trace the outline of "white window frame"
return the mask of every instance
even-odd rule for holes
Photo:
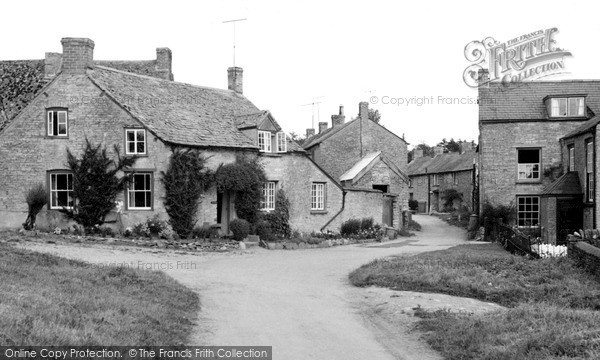
[[[275,210],[276,186],[276,181],[268,181],[263,184],[263,191],[261,202],[261,210],[266,211],[271,211]]]
[[[267,131],[258,131],[258,141],[259,151],[262,152],[272,152],[271,141],[271,132]]]
[[[153,174],[150,172],[135,172],[129,184],[128,183],[126,196],[127,202],[127,210],[153,210],[153,205],[154,197]],[[135,206],[135,193],[150,193],[150,203],[145,206],[141,207]],[[144,185],[148,185],[148,188],[140,189],[135,189],[135,183],[134,176],[144,176]],[[134,201],[132,203],[132,196]],[[145,201],[146,203],[146,199],[144,196]]]
[[[49,201],[50,209],[72,209],[74,204],[73,185],[73,173],[64,171],[66,172],[49,172]],[[57,189],[57,176],[64,176],[67,175],[67,189]],[[58,193],[67,193],[67,204],[71,203],[71,205],[63,206],[58,205]],[[71,185],[69,189],[69,184]]]
[[[438,174],[432,174],[433,178],[432,181],[432,185],[435,186],[439,186],[439,179]]]
[[[570,145],[569,147],[568,145],[568,152],[569,166],[568,170],[571,171],[575,171],[574,156],[574,145]]]
[[[47,136],[52,137],[68,137],[68,114],[67,110],[47,109]],[[54,133],[54,119],[53,114],[56,113],[57,130],[57,134]],[[61,124],[64,124],[64,133],[61,133],[60,128]],[[63,121],[61,121],[61,115],[63,115]]]
[[[521,148],[517,150],[517,179],[520,181],[539,181],[541,178],[541,149],[537,148]],[[519,163],[519,151],[538,151],[538,163]],[[532,174],[532,177],[528,177],[528,174]],[[537,176],[534,175],[537,174]]]
[[[311,210],[319,211],[320,210],[325,210],[325,204],[326,188],[325,183],[313,182],[311,188]]]
[[[276,133],[276,141],[277,151],[278,153],[282,153],[287,152],[287,143],[286,134],[283,132],[280,132]]]
[[[125,155],[147,155],[147,138],[145,129],[125,129]],[[138,133],[143,133],[143,141],[138,140]],[[143,143],[143,151],[138,151],[138,145]],[[133,141],[129,140],[129,133],[133,133],[134,139]],[[134,144],[134,152],[130,151],[130,144]]]
[[[539,227],[540,221],[540,196],[517,196],[517,223],[518,227],[526,228],[535,227]],[[526,225],[526,221],[530,221],[536,225]]]
[[[566,97],[564,98],[551,98],[551,107],[550,105],[551,112],[550,117],[581,117],[585,116],[585,97]],[[565,114],[560,114],[561,105],[563,105],[565,109]]]

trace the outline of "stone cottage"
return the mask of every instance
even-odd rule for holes
[[[331,117],[332,125],[329,129],[327,122],[320,122],[318,135],[313,129],[307,129],[307,138],[303,146],[311,158],[315,162],[336,180],[340,182],[344,189],[351,192],[360,191],[377,193],[381,198],[381,202],[372,209],[373,219],[386,225],[397,228],[402,226],[401,212],[408,209],[408,178],[406,174],[407,142],[381,125],[369,119],[368,115],[369,111],[368,102],[360,102],[359,107],[359,115],[351,121],[345,122],[344,106],[340,106],[339,113]]]
[[[515,205],[515,226],[539,229],[542,237],[551,242],[563,242],[567,234],[581,228],[596,228],[598,224],[596,214],[598,209],[596,180],[597,162],[596,126],[597,122],[596,114],[600,114],[600,81],[567,80],[563,81],[528,82],[507,84],[490,83],[479,88],[479,98],[486,100],[479,103],[480,155],[480,191],[481,207],[487,202],[493,205]]]
[[[444,205],[445,201],[444,197],[448,190],[454,190],[461,197],[448,206],[454,209],[465,207],[473,212],[476,171],[476,164],[477,154],[471,143],[462,142],[460,152],[444,153],[440,146],[435,147],[435,156],[432,158],[428,156],[423,156],[423,149],[414,149],[414,159],[408,164],[409,188],[409,199],[418,201],[419,205],[417,210],[421,213],[428,213],[432,211],[440,212],[447,210]]]
[[[124,226],[135,225],[156,214],[167,219],[163,203],[165,192],[160,173],[166,170],[170,156],[176,148],[197,148],[207,159],[207,166],[215,171],[221,164],[233,163],[238,155],[260,156],[269,181],[263,187],[263,211],[272,211],[274,204],[274,195],[278,189],[283,189],[290,200],[290,226],[303,231],[339,230],[340,221],[358,214],[368,214],[368,202],[376,200],[368,193],[348,197],[340,184],[311,160],[303,149],[287,137],[269,112],[259,109],[243,95],[243,70],[235,67],[228,70],[228,90],[222,90],[175,82],[171,67],[172,54],[168,48],[158,48],[156,60],[140,61],[99,61],[94,59],[94,41],[82,38],[63,38],[63,53],[47,53],[44,60],[0,62],[0,227],[19,227],[26,217],[27,209],[24,193],[35,184],[43,183],[48,193],[48,204],[38,217],[38,226],[64,226],[66,221],[60,210],[74,204],[72,175],[66,165],[66,149],[78,154],[83,148],[87,137],[93,144],[102,144],[110,149],[117,143],[125,156],[137,155],[139,159],[130,171],[134,173],[132,182],[119,198],[125,204],[122,216]],[[203,195],[197,223],[216,227],[223,233],[229,233],[229,222],[236,217],[234,203],[235,194],[221,193],[214,186]],[[361,204],[361,196],[368,200]]]

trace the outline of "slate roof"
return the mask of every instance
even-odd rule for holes
[[[44,60],[20,60],[16,61],[0,61],[0,133],[8,124],[39,92],[43,87],[45,83],[44,78]]]
[[[583,194],[579,179],[577,172],[567,172],[558,179],[552,183],[547,186],[539,195],[579,195]]]
[[[557,95],[587,95],[586,102],[589,118],[600,113],[600,80],[565,80],[563,81],[548,81],[526,82],[504,84],[497,82],[490,83],[489,87],[483,86],[479,88],[479,118],[481,122],[500,120],[510,121],[527,120],[538,120],[547,118],[547,112],[543,99],[548,96]]]
[[[266,109],[258,112],[248,114],[240,115],[235,116],[234,120],[235,124],[239,129],[259,126],[264,120],[268,117],[269,113]]]
[[[473,164],[477,157],[476,151],[471,150],[462,154],[454,153],[446,153],[438,155],[433,158],[427,157],[423,157],[415,159],[408,164],[407,171],[409,176],[421,175],[424,174],[442,173],[471,170],[473,168]]]
[[[164,74],[169,71],[163,70],[161,71],[157,70],[157,59],[153,60],[141,60],[131,61],[109,60],[94,60],[94,65],[102,66],[111,68],[136,74],[160,78],[164,78]]]
[[[381,151],[368,154],[360,160],[347,171],[341,175],[340,180],[343,181],[352,180],[364,169],[369,165],[376,159],[381,155]]]
[[[236,128],[234,122],[235,116],[260,112],[258,108],[243,96],[232,91],[197,86],[133,74],[104,67],[97,66],[87,72],[90,79],[157,136],[167,142],[182,145],[208,147],[206,146],[245,148],[256,148],[254,142]]]
[[[578,135],[582,134],[592,129],[600,123],[600,116],[596,116],[582,124],[578,127],[563,137],[563,139],[572,137]]]

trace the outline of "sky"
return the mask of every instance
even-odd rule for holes
[[[113,1],[91,2],[54,0],[48,1],[5,2],[2,6],[3,17],[0,23],[0,60],[42,59],[45,52],[61,52],[60,39],[64,37],[87,37],[95,41],[94,58],[100,60],[148,60],[156,58],[156,47],[169,47],[173,53],[173,71],[176,81],[217,88],[227,88],[227,68],[233,65],[234,24],[223,21],[246,18],[235,25],[235,65],[244,68],[244,95],[259,107],[270,111],[285,131],[303,134],[320,121],[331,123],[331,117],[343,104],[347,120],[357,115],[359,102],[367,101],[382,114],[381,124],[408,141],[411,147],[423,142],[433,146],[444,138],[477,140],[478,128],[477,90],[467,86],[463,80],[463,72],[470,63],[465,57],[465,47],[469,42],[490,37],[502,42],[542,29],[558,28],[554,38],[559,47],[570,51],[572,55],[564,60],[566,75],[547,79],[600,79],[598,40],[600,33],[599,4],[592,1],[441,1],[249,1],[234,0],[214,1]]]

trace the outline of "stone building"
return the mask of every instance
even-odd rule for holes
[[[408,208],[408,178],[406,174],[407,142],[381,125],[369,119],[368,114],[369,110],[367,102],[360,102],[358,117],[350,121],[345,121],[344,107],[340,106],[339,113],[331,117],[332,126],[328,128],[328,122],[319,122],[319,133],[315,134],[314,129],[307,129],[307,138],[303,146],[311,158],[315,162],[343,186],[347,191],[368,191],[378,193],[381,198],[381,204],[376,206],[382,209],[381,218],[378,209],[373,209],[374,218],[378,223],[380,218],[383,224],[397,228],[401,226],[401,213]]]
[[[473,212],[473,197],[476,174],[476,163],[477,155],[475,149],[468,143],[461,143],[461,152],[449,153],[443,153],[440,146],[435,148],[437,154],[433,158],[423,155],[423,150],[415,149],[413,160],[408,164],[409,188],[409,199],[419,201],[418,211],[428,213],[432,211],[440,212],[450,209],[446,208],[458,209],[465,207]],[[448,190],[455,190],[460,198],[453,201],[453,203],[446,207],[444,196]]]
[[[157,59],[145,61],[99,61],[94,59],[94,41],[82,38],[63,38],[63,53],[47,53],[44,60],[0,61],[0,214],[0,227],[19,227],[28,214],[24,193],[36,184],[42,183],[48,191],[48,205],[37,218],[40,227],[65,226],[68,222],[60,210],[74,205],[72,174],[66,166],[66,152],[68,148],[77,155],[83,149],[86,139],[95,144],[103,144],[110,150],[116,143],[125,156],[138,155],[139,159],[131,170],[134,180],[117,199],[124,202],[122,221],[124,226],[134,225],[156,215],[167,218],[163,202],[165,194],[161,173],[167,169],[170,156],[175,149],[186,148],[198,149],[207,159],[207,166],[214,171],[222,164],[234,162],[239,155],[260,157],[269,181],[263,187],[263,211],[273,211],[275,192],[283,188],[290,201],[290,226],[301,231],[338,230],[342,221],[357,214],[366,216],[377,197],[367,192],[347,194],[339,183],[312,161],[301,147],[287,137],[269,112],[259,109],[243,95],[243,72],[241,68],[229,68],[228,73],[228,90],[222,90],[175,82],[171,67],[172,54],[168,48],[157,48]],[[220,193],[214,185],[202,197],[199,207],[198,223],[216,227],[223,233],[229,233],[229,222],[236,217],[234,202],[235,193]],[[117,221],[114,212],[107,219],[108,223]]]
[[[480,175],[480,200],[482,208],[486,202],[492,205],[512,205],[516,208],[514,224],[520,227],[538,228],[543,238],[552,242],[565,240],[566,234],[580,228],[597,228],[597,189],[595,182],[597,169],[596,114],[600,114],[600,81],[567,80],[563,81],[528,82],[509,84],[493,83],[479,87],[479,98],[486,100],[479,103],[479,122],[480,136],[479,153]]]

